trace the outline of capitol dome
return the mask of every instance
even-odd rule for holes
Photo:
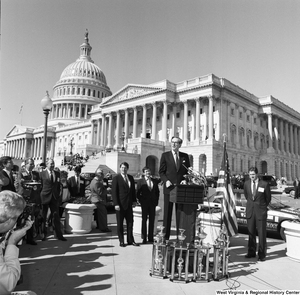
[[[105,75],[99,67],[95,64],[91,57],[91,52],[92,48],[89,43],[88,32],[86,30],[84,43],[80,47],[80,54],[79,58],[64,69],[58,81],[53,88],[53,93],[52,102],[53,100],[52,115],[49,121],[51,126],[59,123],[70,124],[87,120],[91,117],[89,114],[93,106],[101,103],[105,97],[109,96],[112,94],[107,84]]]
[[[105,76],[99,67],[96,65],[91,61],[86,60],[79,58],[77,61],[67,66],[62,73],[60,79],[61,81],[66,80],[77,78],[89,78],[97,80],[102,83],[106,84],[106,80]]]

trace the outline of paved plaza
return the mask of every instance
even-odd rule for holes
[[[25,243],[20,247],[20,256],[24,281],[16,290],[31,290],[39,295],[92,294],[119,295],[163,294],[182,295],[205,294],[216,294],[216,290],[300,290],[299,280],[300,263],[292,260],[286,256],[285,242],[278,239],[268,238],[268,253],[266,262],[258,262],[254,259],[245,260],[247,239],[246,235],[241,234],[231,239],[229,270],[230,276],[227,280],[198,283],[178,283],[172,282],[168,279],[162,279],[152,278],[149,274],[151,264],[152,244],[146,244],[139,247],[129,246],[121,249],[116,233],[116,223],[115,214],[108,214],[110,227],[113,233],[100,233],[95,229],[88,234],[80,235],[66,235],[68,242],[59,241],[50,236],[46,242],[38,241],[38,246],[32,246]],[[136,242],[141,242],[141,237],[135,236]]]

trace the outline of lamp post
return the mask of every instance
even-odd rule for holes
[[[51,111],[53,103],[49,95],[48,91],[46,91],[46,95],[44,97],[41,101],[41,105],[43,110],[43,112],[45,115],[44,133],[43,144],[43,162],[46,163],[47,141],[47,132],[48,116],[50,111]]]

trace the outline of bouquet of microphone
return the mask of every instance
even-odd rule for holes
[[[185,163],[183,161],[182,165],[187,169],[187,173],[189,174],[184,175],[184,179],[185,178],[181,183],[181,184],[192,185],[200,185],[206,187],[207,187],[207,183],[206,178],[203,173],[200,172],[193,169],[193,167],[186,167]]]

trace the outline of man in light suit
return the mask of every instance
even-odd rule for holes
[[[80,176],[81,171],[81,167],[80,166],[76,166],[74,169],[75,175],[70,177],[67,182],[70,192],[72,198],[84,197],[85,195],[85,189],[86,187],[85,180],[84,178]]]
[[[244,191],[245,197],[247,201],[246,208],[246,213],[248,233],[249,234],[248,243],[248,252],[245,258],[252,258],[256,257],[257,244],[256,241],[256,230],[257,230],[259,239],[258,256],[258,261],[265,261],[267,247],[266,238],[267,207],[271,200],[271,194],[269,186],[267,182],[263,181],[258,178],[258,169],[255,167],[251,167],[249,170],[249,175],[250,179],[245,182],[244,187]]]
[[[120,247],[125,247],[124,241],[124,237],[123,222],[125,218],[127,227],[127,245],[140,246],[135,243],[133,235],[133,209],[136,205],[136,195],[134,178],[126,172],[129,170],[129,165],[126,161],[120,164],[120,173],[116,175],[113,179],[112,184],[112,195],[115,208],[116,212],[117,224],[117,231],[120,244]]]
[[[171,140],[172,150],[162,154],[160,162],[159,175],[164,184],[163,186],[164,198],[164,211],[163,224],[166,235],[165,236],[166,240],[168,240],[170,236],[171,220],[172,220],[173,202],[176,200],[170,199],[170,194],[177,184],[178,186],[184,178],[184,175],[188,173],[187,169],[190,165],[188,154],[180,152],[178,151],[182,144],[182,139],[174,136]],[[178,232],[179,221],[177,216],[176,222]],[[175,209],[177,214],[178,204],[176,204]]]
[[[137,185],[137,198],[141,204],[142,214],[142,227],[141,232],[142,234],[143,244],[147,244],[147,220],[149,215],[148,232],[148,242],[152,243],[154,242],[153,237],[154,230],[155,214],[155,210],[159,200],[159,194],[160,194],[158,186],[159,180],[155,179],[151,177],[151,171],[149,167],[144,167],[142,170],[144,177],[138,180]]]
[[[59,200],[61,184],[60,181],[60,173],[54,170],[55,164],[53,159],[49,159],[47,162],[47,168],[40,173],[41,187],[41,198],[43,219],[47,221],[47,214],[49,207],[51,212],[52,216],[57,239],[62,241],[66,241],[67,239],[63,237],[61,229],[59,214],[59,208],[60,198]],[[47,233],[47,229],[44,223],[44,229],[43,231],[45,236],[44,236],[43,240],[46,240]]]

